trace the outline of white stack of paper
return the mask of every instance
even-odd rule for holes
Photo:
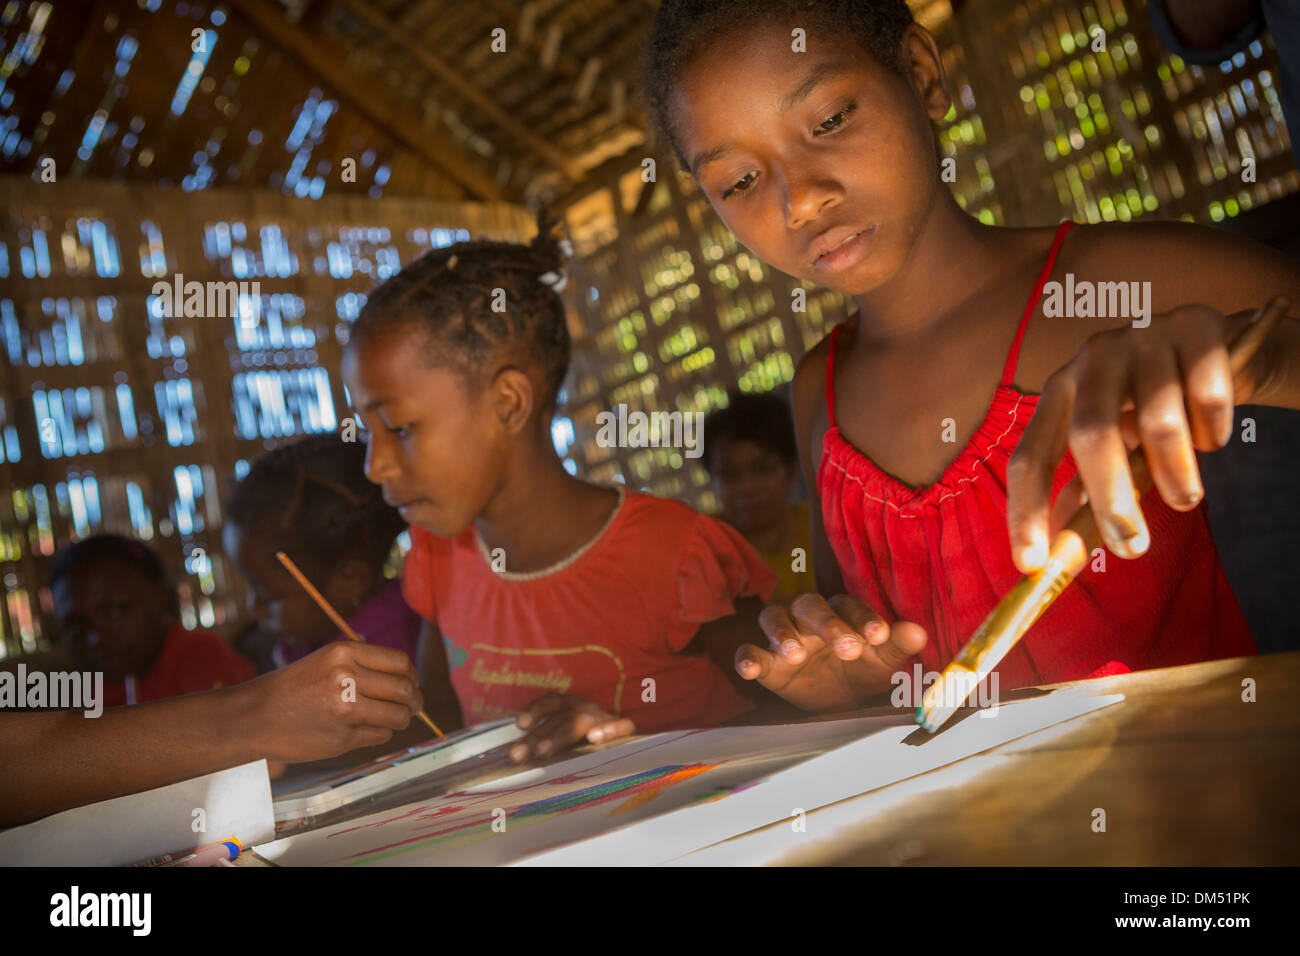
[[[267,762],[262,760],[166,786],[65,811],[27,825],[0,832],[0,866],[115,866],[132,864],[234,838],[247,847],[275,836]]]

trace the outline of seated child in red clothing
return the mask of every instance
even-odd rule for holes
[[[520,712],[519,726],[532,729],[511,756],[546,755],[581,739],[596,741],[629,732],[703,726],[729,720],[752,708],[732,665],[735,650],[755,625],[760,602],[775,586],[775,577],[737,531],[675,502],[579,480],[564,469],[551,440],[551,417],[571,353],[564,306],[552,285],[562,283],[563,251],[544,226],[532,245],[477,240],[430,252],[373,290],[355,325],[344,357],[344,378],[355,409],[364,417],[368,445],[367,474],[413,527],[403,584],[409,604],[433,623],[425,666],[448,670],[467,723]]]
[[[55,554],[49,575],[59,642],[80,669],[104,672],[104,707],[146,702],[238,684],[255,677],[255,668],[218,635],[206,630],[187,631],[180,625],[177,601],[158,556],[142,543],[116,535],[102,534],[74,543]]]
[[[812,499],[814,564],[820,592],[763,612],[768,646],[745,648],[740,671],[809,710],[846,710],[885,693],[916,663],[941,671],[1020,575],[1044,567],[1052,521],[1059,527],[1087,498],[1106,546],[998,667],[1003,688],[1257,652],[1209,534],[1195,452],[1218,449],[1232,437],[1234,403],[1300,408],[1300,322],[1286,318],[1248,366],[1233,376],[1225,345],[1274,294],[1300,303],[1300,272],[1292,259],[1261,245],[1189,223],[1150,221],[1010,229],[983,224],[960,207],[941,173],[933,126],[951,109],[943,56],[902,0],[663,0],[649,42],[648,96],[660,131],[737,239],[774,268],[855,298],[858,314],[806,354],[791,392],[801,460]],[[1155,486],[1140,497],[1127,464],[1128,450],[1142,445]],[[1143,212],[1120,203],[1123,219]]]

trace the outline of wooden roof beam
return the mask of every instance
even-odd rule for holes
[[[321,81],[390,136],[410,148],[465,187],[473,197],[486,200],[503,200],[507,198],[504,190],[464,152],[431,134],[421,119],[378,88],[376,84],[355,77],[342,68],[348,52],[325,37],[314,36],[287,21],[280,7],[269,0],[229,0],[231,6],[268,39],[319,77]]]
[[[575,80],[580,77],[583,67],[561,50],[556,56],[554,66],[567,77]],[[510,17],[514,26],[518,29],[522,13],[503,0],[489,0],[490,4],[503,16]],[[622,119],[637,128],[645,129],[645,119],[640,113],[626,104],[626,97],[630,92],[625,95],[625,102]],[[541,31],[535,28],[532,36],[524,40],[533,51],[540,54],[544,44],[539,38]],[[608,92],[609,87],[604,87],[604,98],[610,101],[611,112],[613,108],[612,97]]]
[[[489,96],[463,77],[460,72],[412,40],[409,32],[361,0],[337,0],[341,5],[354,12],[442,81],[466,98],[487,117],[540,157],[562,171],[570,180],[579,181],[584,177],[584,171],[570,156],[516,120]]]

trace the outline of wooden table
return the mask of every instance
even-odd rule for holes
[[[1059,685],[1097,694],[1124,693],[1125,701],[921,776],[808,814],[805,837],[793,837],[785,823],[724,842],[686,859],[698,863],[774,862],[795,865],[853,864],[858,865],[1293,865],[1300,864],[1300,794],[1296,788],[1300,758],[1300,651],[1217,661]],[[1243,702],[1243,680],[1254,680],[1256,702]],[[1105,832],[1094,831],[1095,810],[1105,811]]]

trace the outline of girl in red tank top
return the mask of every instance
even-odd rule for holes
[[[826,368],[826,406],[829,419],[817,479],[825,530],[849,592],[862,598],[889,620],[914,620],[930,635],[919,656],[927,670],[939,671],[952,659],[998,601],[1019,578],[1005,530],[1007,503],[1007,463],[1040,399],[1012,386],[1021,345],[1062,241],[1074,223],[1061,224],[1010,347],[994,399],[976,433],[933,484],[913,490],[879,468],[841,435],[835,424],[835,357],[842,324],[831,331]],[[1122,565],[1111,555],[1098,555],[1002,662],[998,670],[1003,688],[1256,653],[1256,648],[1217,557],[1203,504],[1189,514],[1173,511],[1153,489],[1141,500],[1153,542],[1146,554]],[[1054,473],[1053,495],[1076,475],[1075,463],[1068,451]]]
[[[1019,576],[1045,562],[1050,506],[1088,500],[1106,546],[999,667],[1001,688],[1244,654],[1256,649],[1210,539],[1195,453],[1220,447],[1232,436],[1232,405],[1248,402],[1300,408],[1300,323],[1287,318],[1273,335],[1274,348],[1233,375],[1225,345],[1271,295],[1300,299],[1296,264],[1272,250],[1182,222],[1060,226],[1049,244],[1043,230],[990,228],[969,217],[941,178],[933,128],[951,109],[941,54],[901,0],[854,5],[780,0],[663,0],[650,40],[649,100],[661,133],[738,239],[772,267],[856,299],[860,324],[848,338],[839,327],[801,362],[791,389],[805,475],[814,493],[813,550],[820,592],[763,612],[767,646],[742,648],[736,669],[808,710],[841,710],[889,693],[898,672],[945,666]],[[909,424],[950,414],[978,425],[954,459]],[[1143,445],[1156,484],[1139,502],[1128,468],[1126,443]],[[1133,288],[1116,310],[1098,310],[1101,292],[1056,311],[1077,277],[1080,289]],[[996,356],[1006,356],[986,412],[980,373]],[[1054,306],[1025,338],[1041,300]],[[918,487],[893,476],[936,474]],[[904,467],[883,469],[861,449]],[[1043,293],[1055,270],[1069,281]],[[1008,312],[1024,307],[1013,338]]]

